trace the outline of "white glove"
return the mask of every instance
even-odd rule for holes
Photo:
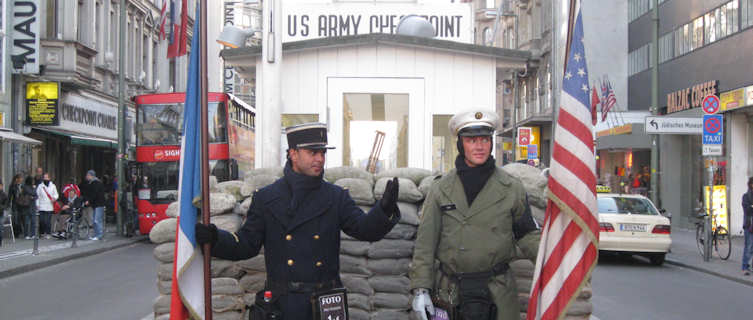
[[[413,311],[417,314],[418,319],[423,320],[429,320],[426,315],[426,312],[433,316],[435,314],[435,310],[430,297],[428,289],[422,288],[414,289],[414,298],[412,303],[412,307]]]

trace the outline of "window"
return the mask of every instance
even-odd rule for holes
[[[4,61],[8,61],[6,48],[5,44],[6,36],[6,21],[7,23],[6,15],[7,9],[6,7],[7,1],[0,0],[0,58]],[[5,93],[5,83],[6,85],[5,73],[7,64],[3,63],[0,66],[0,93]],[[3,123],[0,123],[0,127],[4,125]]]
[[[737,32],[739,27],[738,20],[738,4],[737,0],[733,0],[726,4],[728,24],[727,29],[729,35]]]
[[[49,39],[59,39],[57,29],[57,0],[48,0],[46,6],[47,7],[46,14],[46,37]],[[3,3],[5,6],[5,1]]]
[[[400,167],[407,167],[408,161],[409,98],[408,94],[356,93],[344,93],[343,98],[343,133],[344,137],[343,146],[343,165],[364,168],[368,168],[371,157],[376,155],[375,172]],[[381,140],[381,148],[380,154],[372,155],[372,148]]]
[[[661,37],[659,40],[659,62],[662,63],[667,61],[673,58],[673,49],[674,43],[673,36],[673,32],[669,32]]]
[[[483,33],[484,41],[484,45],[491,45],[493,42],[493,31],[491,28],[487,27],[485,27]]]
[[[457,138],[450,131],[447,125],[452,115],[433,115],[432,136],[432,170],[445,173],[454,168],[454,161],[458,154],[458,151],[456,145]]]
[[[718,13],[718,9],[716,9],[704,15],[704,44],[712,43],[717,40],[716,28],[717,24],[716,16]]]
[[[649,56],[650,44],[647,44],[629,53],[629,75],[633,75],[648,69],[649,65]]]
[[[753,0],[740,0],[740,9],[741,25],[741,29],[753,26]]]
[[[693,31],[692,46],[693,50],[697,49],[703,46],[703,17],[698,17],[700,18],[695,19],[693,23],[692,22],[693,26],[692,33]]]
[[[599,213],[635,214],[644,215],[659,215],[659,214],[654,207],[648,200],[643,198],[621,197],[598,197],[597,204]]]

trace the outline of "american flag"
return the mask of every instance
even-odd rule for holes
[[[580,10],[580,1],[575,1],[575,21],[570,34],[569,48],[561,95],[561,103],[554,140],[554,148],[550,171],[548,202],[526,319],[563,319],[569,305],[577,296],[590,277],[590,273],[596,264],[598,252],[598,225],[595,185],[595,162],[589,96],[588,75],[584,50],[582,20]]]
[[[602,85],[603,98],[602,105],[602,122],[606,120],[607,114],[616,103],[616,97],[610,81],[607,78]]]

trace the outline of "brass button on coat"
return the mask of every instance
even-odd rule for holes
[[[289,266],[293,266],[294,264],[294,260],[290,259],[287,261],[287,263]]]
[[[319,267],[320,267],[324,264],[320,261],[318,261],[317,263],[316,261],[316,266]]]
[[[285,239],[288,241],[292,240],[292,235],[288,234],[289,235],[286,235]]]
[[[318,235],[314,235],[313,238],[315,240],[319,240],[320,236]]]

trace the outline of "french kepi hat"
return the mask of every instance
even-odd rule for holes
[[[288,127],[285,129],[289,148],[296,149],[300,148],[313,149],[333,149],[336,147],[327,145],[327,128],[325,124],[321,123],[306,123]]]
[[[450,120],[448,124],[450,130],[454,135],[461,136],[488,136],[493,135],[498,124],[499,117],[494,111],[471,111],[454,115]]]

